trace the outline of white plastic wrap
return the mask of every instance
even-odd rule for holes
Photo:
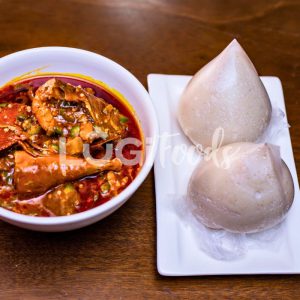
[[[285,120],[285,115],[283,111],[280,108],[276,107],[272,107],[272,111],[270,123],[269,124],[263,135],[257,140],[258,143],[262,143],[266,142],[271,143],[275,141],[277,137],[281,134],[283,130],[290,127],[288,123]]]
[[[195,218],[189,206],[186,195],[180,196],[169,195],[173,200],[173,201],[177,215],[181,220],[183,224],[191,230],[198,247],[208,255],[219,260],[235,260],[244,256],[249,249],[266,249],[277,252],[281,244],[281,238],[284,233],[285,227],[285,223],[284,221],[280,224],[270,229],[258,233],[246,234],[228,232],[224,230],[216,230],[206,227]],[[257,142],[262,143],[274,143],[284,129],[289,127],[285,120],[285,114],[277,107],[273,107],[271,120],[269,125],[264,134]]]
[[[234,260],[243,257],[249,249],[261,249],[261,248],[276,252],[280,246],[282,234],[285,229],[284,222],[268,230],[252,234],[243,234],[231,233],[224,230],[216,230],[208,228],[199,222],[193,215],[188,206],[186,196],[178,196],[170,195],[173,201],[177,215],[186,226],[192,231],[194,238],[199,248],[208,255],[219,260]]]

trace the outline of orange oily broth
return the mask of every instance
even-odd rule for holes
[[[144,146],[143,136],[139,124],[133,111],[129,104],[124,101],[121,97],[112,91],[98,83],[91,82],[85,79],[68,76],[52,76],[40,76],[29,78],[9,84],[0,89],[0,103],[7,103],[24,101],[24,93],[29,85],[35,90],[48,80],[54,77],[76,86],[80,85],[84,88],[92,88],[96,96],[103,99],[108,103],[111,104],[119,110],[121,114],[127,118],[126,122],[128,127],[126,137],[136,138],[142,142],[141,146],[127,145],[123,148],[122,155],[127,159],[133,159],[135,156],[134,152],[139,150],[143,154],[140,163],[133,166],[123,166],[120,172],[108,175],[107,171],[94,176],[89,176],[71,183],[76,190],[80,197],[74,213],[85,211],[105,203],[125,189],[134,179],[137,175],[141,167],[144,157]],[[64,187],[57,187],[43,195],[19,203],[18,199],[22,198],[22,195],[17,195],[14,190],[6,188],[0,180],[0,186],[2,189],[0,192],[0,206],[4,207],[19,213],[40,216],[49,216],[56,215],[51,211],[37,208],[36,204],[41,198],[45,199],[47,196],[47,202],[51,201],[52,196],[57,197],[57,193]],[[114,175],[118,181],[123,183],[117,188],[111,185],[109,191],[102,188],[107,185],[108,177]],[[2,152],[2,156],[14,152],[15,146],[11,150]],[[100,152],[93,155],[95,158],[99,158],[104,154]],[[8,174],[13,178],[13,171]],[[69,214],[68,212],[63,214]]]

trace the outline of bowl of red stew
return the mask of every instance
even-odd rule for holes
[[[142,84],[127,70],[115,62],[103,56],[83,50],[63,47],[45,47],[21,51],[4,57],[0,61],[0,219],[23,228],[41,231],[63,231],[75,229],[97,222],[112,213],[128,200],[144,181],[153,164],[158,142],[158,126],[155,112],[149,96]]]

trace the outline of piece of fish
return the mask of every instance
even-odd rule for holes
[[[76,180],[86,176],[96,174],[107,170],[114,171],[118,171],[121,169],[122,165],[121,161],[117,158],[110,160],[97,160],[97,163],[92,163],[86,159],[68,156],[66,158],[62,163],[60,160],[60,156],[57,154],[51,155],[44,157],[34,157],[23,151],[15,151],[15,163],[14,182],[17,193],[22,196],[30,195],[31,196],[41,194],[54,187],[67,182]]]

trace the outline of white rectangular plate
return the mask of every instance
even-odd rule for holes
[[[282,244],[277,252],[269,249],[250,249],[245,256],[240,259],[232,261],[222,261],[213,259],[199,249],[193,237],[176,212],[170,195],[182,195],[186,193],[187,183],[194,166],[187,164],[175,165],[171,162],[172,150],[176,144],[191,144],[181,131],[176,119],[176,110],[180,96],[191,77],[185,76],[150,74],[148,78],[149,91],[156,109],[160,126],[160,135],[165,137],[161,139],[155,163],[155,176],[157,223],[157,266],[160,274],[170,276],[207,275],[259,274],[292,274],[300,273],[300,214],[299,187],[289,132],[287,128],[277,139],[271,142],[280,146],[282,157],[288,166],[293,177],[295,188],[295,200],[286,220]],[[286,113],[281,81],[275,77],[261,77],[272,102],[272,106],[276,106]],[[167,139],[166,135],[174,135]]]

